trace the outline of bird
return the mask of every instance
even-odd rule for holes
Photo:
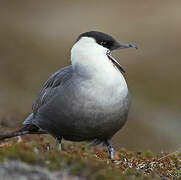
[[[21,136],[25,134],[50,134],[57,140],[59,149],[61,149],[61,145],[62,139],[77,142],[82,141],[91,142],[91,144],[95,146],[101,144],[108,147],[109,157],[112,161],[114,158],[114,150],[111,139],[124,125],[127,120],[128,114],[130,107],[130,95],[126,81],[123,75],[126,71],[111,54],[114,50],[124,49],[132,47],[137,49],[136,45],[132,43],[126,44],[121,44],[110,35],[99,31],[88,31],[79,35],[71,49],[71,65],[61,68],[48,78],[34,103],[32,107],[32,113],[25,120],[21,129],[13,132],[0,135],[0,140],[17,136]]]

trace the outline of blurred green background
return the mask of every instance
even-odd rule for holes
[[[31,113],[31,107],[34,100],[38,94],[45,80],[58,69],[70,64],[70,50],[75,40],[80,33],[92,30],[102,31],[111,34],[122,43],[127,43],[132,42],[138,44],[139,50],[128,49],[113,53],[114,55],[127,70],[126,77],[132,97],[132,104],[128,122],[124,128],[114,137],[114,143],[117,148],[122,147],[132,150],[151,150],[155,152],[162,151],[172,151],[181,146],[181,94],[181,16],[181,1],[160,0],[146,1],[142,0],[118,1],[97,0],[86,1],[82,0],[72,1],[61,0],[57,1],[47,1],[33,0],[25,1],[21,0],[11,1],[5,1],[1,0],[0,3],[0,132],[6,131],[12,128],[18,128],[29,113]]]

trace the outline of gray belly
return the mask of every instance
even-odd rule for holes
[[[54,136],[61,136],[65,139],[73,141],[87,141],[92,140],[96,138],[101,139],[107,139],[112,137],[124,124],[126,122],[129,109],[130,100],[129,99],[129,93],[123,98],[114,102],[107,102],[110,101],[108,97],[104,95],[99,94],[99,100],[97,101],[94,97],[86,95],[85,96],[79,92],[74,90],[69,90],[69,92],[65,92],[63,96],[60,94],[55,98],[51,101],[47,105],[40,109],[34,122],[40,127],[48,132]]]

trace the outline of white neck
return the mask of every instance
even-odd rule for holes
[[[71,59],[73,68],[82,72],[83,69],[85,74],[86,72],[92,75],[97,73],[98,72],[106,71],[106,72],[110,71],[110,67],[112,70],[112,64],[108,58],[106,54],[106,53],[108,49],[96,43],[94,39],[92,38],[87,37],[83,37],[76,43],[74,45],[71,50]]]
[[[109,59],[106,54],[108,49],[96,43],[96,41],[92,38],[86,37],[82,37],[79,41],[75,43],[71,50],[71,58],[72,64],[74,71],[86,77],[86,76],[91,77],[91,78],[96,80],[97,83],[113,85],[122,84],[120,85],[127,89],[127,86],[125,80],[123,76],[120,72],[112,63]]]

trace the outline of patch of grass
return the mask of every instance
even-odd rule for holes
[[[85,177],[86,179],[117,180],[117,179],[121,180],[136,179],[134,180],[149,179],[157,179],[170,178],[168,179],[177,178],[181,178],[181,153],[173,154],[169,155],[166,153],[161,154],[158,156],[153,155],[151,152],[139,152],[135,153],[122,149],[118,152],[115,153],[115,160],[111,162],[108,158],[108,154],[106,150],[98,147],[92,148],[87,147],[85,144],[79,144],[67,143],[63,145],[63,150],[60,152],[52,138],[41,136],[25,136],[23,141],[19,143],[16,139],[0,142],[0,160],[1,162],[9,160],[18,160],[37,165],[45,167],[52,170],[60,170],[68,169],[69,173],[81,177]],[[47,145],[50,150],[47,150]]]

